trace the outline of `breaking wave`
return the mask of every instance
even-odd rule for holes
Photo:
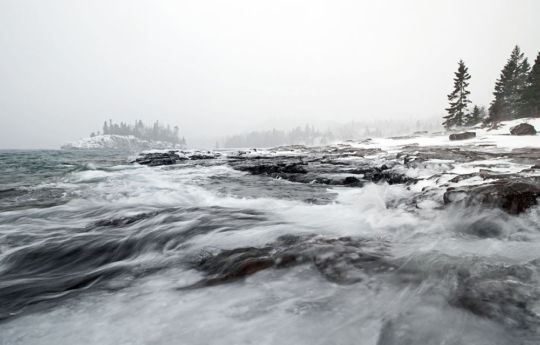
[[[370,183],[360,188],[298,183],[238,172],[220,161],[213,164],[188,164],[154,168],[128,164],[124,156],[112,153],[105,158],[80,152],[61,155],[34,154],[49,164],[49,172],[24,172],[25,182],[0,190],[0,343],[13,344],[167,344],[171,343],[298,344],[537,344],[539,340],[539,291],[538,224],[540,214],[535,206],[517,217],[495,209],[433,206],[426,212],[408,203],[416,194],[404,184]]]

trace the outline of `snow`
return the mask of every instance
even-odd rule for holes
[[[466,140],[450,141],[448,136],[453,132],[432,134],[427,136],[416,136],[397,138],[374,138],[367,142],[351,143],[352,146],[359,148],[371,148],[378,147],[384,150],[390,151],[395,150],[402,146],[410,145],[429,146],[467,146],[490,147],[505,150],[509,150],[526,147],[533,148],[540,148],[540,135],[534,136],[516,136],[510,135],[510,128],[522,123],[527,123],[533,125],[536,129],[540,129],[540,118],[528,118],[501,122],[498,128],[494,129],[475,127],[468,129],[463,129],[463,131],[472,131],[476,133],[476,138]]]
[[[80,149],[84,150],[101,149],[122,149],[135,150],[158,149],[171,149],[176,148],[175,145],[167,142],[142,140],[132,135],[123,136],[119,135],[99,135],[94,137],[84,138],[72,142],[62,146],[62,149]]]

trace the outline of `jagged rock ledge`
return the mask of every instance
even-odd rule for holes
[[[511,214],[520,214],[535,205],[540,194],[540,146],[535,137],[527,137],[528,143],[532,143],[538,147],[519,147],[512,149],[498,147],[497,140],[514,140],[504,128],[502,124],[498,136],[487,137],[486,130],[477,130],[481,134],[464,141],[450,144],[449,138],[439,134],[438,141],[441,145],[422,145],[414,142],[425,142],[427,137],[409,137],[394,139],[385,139],[401,144],[392,146],[377,145],[376,139],[317,147],[309,147],[301,145],[284,146],[271,149],[255,149],[239,151],[184,151],[178,150],[144,153],[133,162],[151,166],[195,163],[205,165],[222,164],[247,174],[299,183],[361,188],[370,183],[386,183],[390,185],[402,185],[415,195],[399,202],[411,208],[422,210],[427,200],[433,209],[454,205],[466,207],[475,206],[501,209]],[[514,141],[521,145],[523,141]]]
[[[208,151],[204,152],[197,151],[193,152],[185,151],[176,151],[172,150],[167,152],[154,152],[144,153],[140,155],[141,156],[137,158],[131,163],[137,163],[143,165],[154,166],[171,165],[179,163],[186,160],[204,160],[215,159],[221,156],[222,154]]]

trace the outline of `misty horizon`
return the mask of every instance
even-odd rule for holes
[[[213,143],[228,136],[274,128],[284,130],[309,124],[321,129],[350,122],[368,122],[374,119],[428,119],[443,116],[458,59],[464,59],[471,73],[471,98],[474,104],[488,106],[492,99],[493,84],[513,47],[518,44],[531,63],[536,55],[540,34],[535,16],[540,10],[539,1],[416,2],[409,4],[394,1],[384,4],[348,1],[332,2],[285,1],[266,3],[239,1],[233,3],[207,2],[194,3],[129,1],[105,2],[54,1],[45,3],[37,1],[3,1],[0,6],[0,111],[3,121],[0,132],[0,148],[54,148],[98,130],[104,120],[132,123],[136,120],[176,124],[189,143]]]

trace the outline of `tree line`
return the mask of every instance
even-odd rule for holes
[[[150,126],[145,125],[142,120],[138,120],[132,125],[123,122],[115,123],[111,120],[104,122],[102,129],[102,135],[121,135],[123,136],[132,135],[139,139],[153,141],[162,141],[175,144],[186,145],[185,137],[179,138],[179,127],[175,125],[172,129],[170,125],[163,126],[157,120]],[[91,133],[91,137],[101,134],[98,132],[96,133]]]
[[[526,117],[540,117],[540,51],[538,54],[532,69],[527,59],[521,51],[519,46],[515,46],[509,58],[500,73],[494,87],[494,98],[487,111],[482,106],[474,105],[471,109],[469,97],[470,93],[468,88],[471,77],[465,64],[461,59],[458,63],[458,69],[455,74],[453,91],[448,96],[449,106],[446,110],[448,115],[444,116],[443,126],[447,129],[454,127],[471,126],[482,122],[487,124],[500,121],[516,119]]]
[[[307,124],[303,127],[299,126],[286,130],[275,129],[256,131],[227,137],[217,142],[215,148],[267,147],[274,147],[284,145],[292,145],[296,144],[309,145],[326,145],[336,141],[351,140],[359,140],[367,138],[400,135],[414,131],[433,130],[440,130],[439,118],[431,118],[414,121],[408,120],[372,120],[365,122],[351,121],[346,123],[328,127],[324,130],[317,129],[313,124]]]
[[[245,134],[236,135],[226,138],[223,144],[224,147],[228,148],[251,147],[271,147],[290,144],[303,144],[310,145],[330,142],[334,140],[333,134],[328,131],[324,133],[314,128],[314,126],[306,124],[304,128],[299,126],[287,131],[274,129],[263,131],[255,131]]]

